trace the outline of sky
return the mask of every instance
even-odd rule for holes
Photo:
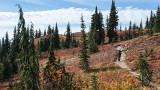
[[[86,31],[90,30],[88,28],[90,25],[91,20],[91,16],[94,12],[95,7],[97,6],[100,11],[102,12],[104,20],[104,24],[105,24],[106,18],[109,13],[111,5],[112,0],[0,0],[0,39],[5,36],[6,31],[9,35],[9,39],[13,37],[13,30],[18,21],[19,14],[18,13],[18,8],[15,4],[20,4],[22,7],[24,13],[24,17],[26,21],[27,26],[29,26],[32,21],[34,25],[34,29],[37,30],[40,28],[42,32],[46,29],[49,24],[53,27],[54,27],[56,22],[58,23],[59,31],[60,34],[64,34],[66,30],[67,23],[70,22],[71,26],[71,31],[74,32],[80,32],[80,20],[81,14],[83,14],[86,26]],[[115,0],[117,9],[118,10],[119,20],[119,24],[121,24],[123,28],[126,26],[128,27],[130,21],[132,21],[132,23],[136,23],[138,26],[142,18],[143,24],[145,24],[146,18],[149,17],[151,9],[155,14],[157,9],[157,8],[160,4],[160,0]]]

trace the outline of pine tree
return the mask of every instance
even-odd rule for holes
[[[113,42],[116,37],[117,37],[116,34],[116,28],[118,25],[118,14],[117,16],[118,13],[115,6],[115,1],[112,0],[112,3],[110,13],[108,25],[108,31],[107,35],[109,38],[109,43]]]
[[[53,34],[52,33],[49,37],[50,41],[50,45],[48,51],[48,56],[49,62],[47,63],[55,63],[56,58],[54,56],[54,51],[53,53],[54,49],[54,43],[56,42],[53,42],[54,38]]]
[[[67,31],[65,43],[65,48],[70,48],[71,37],[70,24],[68,23],[67,27]]]
[[[89,39],[88,43],[89,53],[92,54],[97,52],[98,50],[98,49],[95,38],[96,37],[95,34],[95,27],[92,33],[90,29],[89,36],[89,37],[88,41]]]
[[[54,45],[55,49],[60,49],[60,42],[59,38],[58,29],[57,23],[56,23],[54,35]]]
[[[44,32],[43,36],[46,36],[46,30],[44,30]]]
[[[6,32],[5,39],[5,54],[7,55],[9,53],[10,45],[8,34],[8,32]]]
[[[35,38],[38,38],[38,31],[36,29]]]
[[[65,48],[65,42],[63,38],[60,45],[62,50],[63,49]]]
[[[5,48],[5,41],[3,36],[2,41],[2,47],[0,48],[2,48],[0,53],[1,57],[0,55],[2,64],[4,62],[3,58],[7,55],[5,55],[6,51],[5,53],[6,49],[5,51],[6,46]]]
[[[51,34],[52,32],[54,36],[55,32],[54,26],[51,30]],[[56,22],[56,24],[57,24],[57,23]]]
[[[104,31],[103,16],[101,12],[98,13],[98,10],[96,5],[95,12],[92,16],[91,21],[91,32],[89,33],[91,33],[95,32],[95,37],[96,35],[95,39],[97,44],[100,45],[102,43],[104,43],[105,34]],[[93,31],[94,30],[96,31]]]
[[[142,36],[143,34],[143,29],[142,20],[141,18],[140,29],[140,34],[138,35]]]
[[[133,38],[136,38],[136,24],[133,24]]]
[[[132,39],[131,34],[132,25],[131,20],[129,26],[129,31],[128,35],[129,37],[127,38]]]
[[[156,17],[154,24],[154,31],[155,33],[160,32],[160,7],[158,6]]]
[[[99,40],[97,41],[98,45],[103,44],[105,40],[104,41],[105,37],[104,27],[103,20],[103,16],[101,12],[99,12],[98,17],[99,17],[98,20],[99,21],[98,24],[98,30],[99,28],[98,34],[99,32],[98,36],[99,34]]]
[[[38,38],[42,37],[41,36],[41,30],[39,28]]]
[[[146,21],[145,25],[146,23],[145,29],[148,29],[149,27],[149,23],[148,16]]]
[[[20,27],[21,33],[21,41],[20,45],[21,47],[21,51],[19,57],[20,57],[19,62],[19,68],[20,80],[19,85],[20,85],[19,89],[25,89],[29,90],[30,89],[37,90],[39,87],[38,83],[39,81],[39,64],[38,60],[36,60],[34,45],[34,37],[33,30],[31,32],[30,37],[26,37],[28,36],[27,33],[25,25],[25,19],[23,17],[23,12],[21,7],[19,6],[20,19],[21,22],[18,24],[22,27]],[[32,27],[31,25],[31,29],[34,29]]]
[[[50,35],[52,31],[51,30],[51,26],[49,24],[48,28],[47,35]]]
[[[31,87],[29,87],[33,89],[31,90],[36,90],[40,89],[39,85],[40,87],[39,83],[40,85],[39,80],[39,63],[36,52],[35,53],[34,39],[34,29],[33,24],[31,24],[30,31],[30,41],[29,39],[30,43],[30,44],[28,48],[29,48],[29,55],[30,59],[29,57],[30,65],[29,64],[30,68],[30,72],[31,70],[30,75],[31,82],[29,83],[31,83]]]
[[[89,68],[89,66],[88,62],[89,64],[88,60],[89,56],[87,54],[87,44],[86,39],[85,28],[85,24],[83,18],[83,14],[81,17],[81,30],[82,28],[81,33],[81,42],[80,46],[81,50],[80,49],[81,54],[79,58],[80,58],[79,64],[79,68],[82,69],[86,70],[87,72]]]
[[[108,30],[108,25],[109,19],[107,14],[106,23],[106,30]]]
[[[153,18],[153,12],[151,11],[150,19],[149,28],[147,32],[149,36],[152,36],[153,34],[153,21],[154,23]]]
[[[138,78],[141,82],[141,85],[144,86],[149,86],[152,79],[152,76],[153,72],[151,68],[151,64],[150,66],[147,62],[147,58],[150,57],[153,51],[152,49],[148,54],[148,50],[146,49],[145,48],[145,52],[143,55],[141,51],[139,54],[138,60],[136,60],[135,70],[140,70],[140,76],[139,74]]]

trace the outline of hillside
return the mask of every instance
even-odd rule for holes
[[[144,52],[146,48],[149,52],[149,50],[153,49],[153,60],[150,60],[149,63],[153,66],[154,72],[154,76],[153,78],[155,82],[160,83],[160,66],[159,68],[160,64],[160,43],[156,40],[160,39],[160,33],[156,33],[158,34],[154,34],[152,37],[148,37],[147,35],[136,38],[131,40],[120,42],[119,44],[125,48],[125,51],[124,51],[126,55],[126,62],[131,69],[133,69],[133,68],[135,64],[135,60],[139,59],[138,58],[138,56],[140,52]]]

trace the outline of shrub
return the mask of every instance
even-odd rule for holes
[[[159,42],[157,43],[160,43],[160,39],[159,39],[155,41]]]

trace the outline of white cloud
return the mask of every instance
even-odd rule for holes
[[[66,30],[66,27],[69,20],[71,27],[72,32],[78,32],[81,30],[80,27],[80,21],[81,13],[83,13],[86,26],[89,27],[90,22],[91,20],[91,16],[94,12],[94,10],[91,10],[79,8],[75,8],[71,7],[71,8],[64,9],[50,10],[46,11],[28,12],[24,12],[24,17],[26,21],[26,24],[30,24],[31,20],[34,24],[36,30],[37,29],[41,28],[42,32],[49,24],[52,26],[57,22],[59,27],[59,31],[62,35]],[[143,24],[146,19],[146,17],[150,15],[150,10],[146,10],[138,9],[130,7],[131,8],[124,8],[126,9],[121,8],[118,12],[119,18],[119,22],[124,26],[129,24],[130,20],[134,23],[135,23],[139,24],[141,19],[143,20]],[[13,32],[12,34],[15,25],[17,25],[18,21],[19,14],[18,13],[6,12],[0,12],[0,28],[1,34],[0,32],[0,37],[1,39],[4,35],[6,31],[8,31],[11,39]],[[105,11],[100,11],[103,13],[104,21],[105,21],[107,15],[109,15],[109,11],[107,10]],[[85,30],[88,31],[88,28]],[[155,10],[154,11],[155,13]]]

